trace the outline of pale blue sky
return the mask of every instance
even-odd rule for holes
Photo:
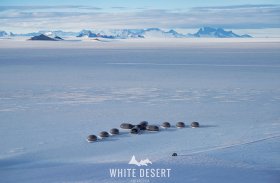
[[[152,27],[167,28],[194,29],[204,26],[223,27],[229,29],[263,29],[280,28],[280,0],[236,0],[232,1],[220,0],[211,0],[207,1],[203,0],[145,0],[59,0],[48,0],[44,1],[32,0],[0,0],[0,29],[9,31],[20,32],[61,29],[72,31],[77,31],[81,29],[124,28],[143,28]]]
[[[18,6],[27,5],[25,6],[46,5],[50,6],[53,5],[73,5],[94,6],[103,7],[122,6],[130,8],[147,6],[149,7],[169,9],[176,8],[186,8],[202,6],[229,6],[233,5],[254,4],[280,4],[280,0],[206,0],[150,0],[48,0],[44,1],[32,0],[1,0],[1,5],[4,6],[9,5]]]

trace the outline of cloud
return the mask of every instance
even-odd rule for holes
[[[280,27],[280,5],[240,5],[238,6],[231,6],[209,7],[198,7],[190,9],[190,11],[186,13],[186,15],[193,18],[193,21],[188,22],[193,26],[198,25],[206,25],[204,24],[210,25],[227,27],[232,28],[262,28],[266,27],[267,28]]]
[[[116,9],[121,10],[127,9],[127,7],[111,7],[112,9]]]
[[[203,26],[211,26],[229,28],[280,28],[280,5],[273,5],[265,4],[263,5],[250,5],[228,6],[196,7],[188,9],[176,9],[172,10],[144,8],[145,9],[136,9],[127,11],[127,8],[123,7],[112,7],[108,9],[104,9],[96,7],[76,6],[34,6],[0,7],[0,24],[2,25],[2,29],[6,28],[13,29],[28,29],[33,28],[34,30],[49,29],[57,29],[74,30],[86,28],[144,28],[149,27],[172,28],[197,28]],[[115,9],[119,11],[109,11]]]
[[[37,11],[55,10],[57,11],[67,11],[82,10],[101,10],[104,8],[89,6],[71,5],[61,5],[57,6],[0,6],[0,12],[4,12],[15,11],[21,12],[22,11],[30,11],[28,12]]]
[[[272,7],[276,7],[280,5],[266,4],[260,4],[254,5],[250,4],[246,4],[244,5],[240,5],[224,6],[212,6],[198,7],[191,8],[194,9],[200,10],[207,9],[209,10],[210,9],[237,9],[252,8],[259,8]]]

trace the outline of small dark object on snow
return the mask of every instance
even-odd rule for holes
[[[88,143],[89,142],[92,142],[97,141],[97,136],[93,135],[89,135],[87,138]]]
[[[141,129],[139,130],[145,130],[147,125],[148,125],[148,122],[147,121],[143,121],[141,122],[136,126],[139,128]]]
[[[137,127],[133,127],[130,132],[132,134],[138,134],[140,131],[141,130]]]
[[[192,128],[195,128],[199,127],[199,123],[197,122],[192,122],[191,125]]]
[[[159,131],[159,127],[155,125],[147,125],[146,130],[151,131]]]
[[[177,156],[177,153],[173,153],[172,156]]]
[[[99,136],[102,138],[109,137],[109,133],[105,131],[101,131],[103,132],[100,132]]]
[[[171,126],[169,122],[163,122],[162,125],[163,128],[170,128]]]
[[[122,123],[120,126],[121,128],[126,129],[131,129],[135,126],[129,123]]]
[[[112,135],[116,135],[119,134],[119,130],[116,128],[114,128],[110,130],[110,132]]]
[[[184,128],[185,126],[184,122],[179,122],[176,124],[177,128]]]

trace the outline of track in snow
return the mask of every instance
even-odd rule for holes
[[[255,140],[247,142],[232,144],[231,145],[219,146],[204,150],[198,151],[193,152],[185,154],[180,154],[177,156],[189,156],[197,154],[199,154],[212,151],[225,149],[230,148],[232,148],[238,146],[251,144],[256,143],[267,140],[271,139],[278,138],[280,137],[280,135],[276,135],[268,137]]]

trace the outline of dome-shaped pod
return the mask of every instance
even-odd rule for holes
[[[164,128],[170,128],[171,126],[169,122],[163,122],[161,126]]]
[[[138,127],[133,127],[130,131],[131,134],[139,134],[140,130]]]
[[[148,125],[148,122],[147,121],[143,121],[138,124],[146,126]]]
[[[136,127],[140,129],[141,130],[146,130],[146,127],[139,124],[134,126],[135,127]]]
[[[197,122],[192,122],[191,125],[192,128],[195,128],[199,127],[199,123]]]
[[[159,131],[159,127],[155,125],[147,125],[146,130],[151,131]]]
[[[87,138],[88,143],[89,142],[92,142],[97,141],[97,136],[93,135],[89,135]]]
[[[147,125],[148,125],[148,122],[147,121],[143,121],[139,123],[138,126],[140,129],[141,130],[145,130]]]
[[[185,123],[183,122],[178,122],[176,125],[177,128],[184,128],[185,127]]]
[[[114,128],[110,130],[110,133],[113,135],[118,135],[119,134],[119,130],[116,128]]]
[[[172,156],[177,156],[177,153],[172,153]]]
[[[105,131],[103,131],[99,133],[99,135],[102,139],[103,138],[109,137],[109,133]]]
[[[123,123],[119,126],[123,129],[131,129],[135,126],[129,123]]]

